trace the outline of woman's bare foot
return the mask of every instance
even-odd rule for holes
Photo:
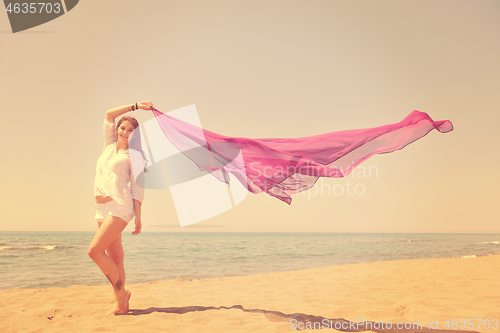
[[[113,314],[118,312],[118,306],[115,301],[115,304],[113,308],[105,315],[108,315]]]
[[[106,315],[118,313],[127,313],[129,310],[129,301],[131,296],[131,292],[129,290],[125,290],[126,294],[126,299],[122,298],[122,302],[120,303],[117,299],[116,294],[115,297],[115,304],[114,306]]]

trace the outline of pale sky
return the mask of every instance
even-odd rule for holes
[[[250,195],[232,210],[188,228],[180,228],[169,190],[146,190],[142,218],[144,231],[399,232],[500,232],[498,209],[500,179],[498,175],[500,134],[497,128],[500,120],[500,1],[397,1],[294,1],[160,1],[86,0],[58,19],[26,31],[12,34],[6,12],[0,13],[2,121],[1,208],[0,230],[89,231],[96,229],[93,189],[96,162],[102,150],[102,121],[107,109],[135,102],[150,101],[163,113],[195,103],[203,127],[219,134],[242,137],[301,137],[335,131],[379,126],[400,121],[413,110],[425,111],[435,120],[449,119],[454,125],[455,131],[445,134],[434,131],[401,151],[373,157],[361,165],[378,169],[378,175],[321,180],[312,192],[295,195],[290,206],[266,194]],[[338,195],[319,192],[340,183],[347,189],[347,184],[364,186],[364,195]],[[132,113],[141,123],[153,117],[150,112]],[[126,230],[133,231],[133,221]]]

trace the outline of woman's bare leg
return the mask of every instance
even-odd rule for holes
[[[128,223],[117,217],[109,215],[100,226],[89,247],[88,254],[99,267],[103,273],[109,280],[113,287],[117,304],[115,313],[126,313],[129,309],[129,302],[128,304],[129,295],[125,289],[123,281],[121,279],[119,271],[115,263],[105,252],[109,245],[119,237]]]
[[[106,249],[106,253],[115,263],[117,267],[119,273],[120,279],[125,287],[126,280],[124,265],[124,253],[122,243],[122,238],[121,233]],[[117,312],[118,308],[118,302],[115,295],[114,305],[112,309],[107,313],[109,314]],[[131,292],[127,290],[129,300],[131,296]],[[100,228],[103,222],[98,222],[98,227]]]
[[[106,252],[109,257],[114,261],[117,267],[121,281],[125,286],[126,279],[124,265],[124,252],[122,244],[122,236],[120,232],[120,235],[106,248]],[[103,222],[98,222],[99,229]]]

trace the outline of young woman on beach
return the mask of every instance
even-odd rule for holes
[[[115,118],[127,112],[140,109],[145,110],[151,110],[153,106],[151,102],[141,102],[112,109],[107,111],[104,121],[104,147],[103,152],[97,162],[94,192],[97,211],[95,219],[98,223],[98,230],[89,247],[88,254],[108,279],[113,287],[115,299],[115,304],[109,313],[127,313],[129,309],[129,301],[131,294],[125,287],[124,251],[123,250],[121,233],[130,221],[135,217],[135,230],[131,234],[136,235],[141,232],[141,207],[144,196],[144,189],[137,185],[135,180],[138,176],[132,172],[138,170],[131,165],[140,161],[145,166],[146,159],[140,144],[140,134],[135,130],[139,125],[135,118],[125,116],[120,119],[116,127],[114,126]],[[131,155],[135,156],[131,162]]]

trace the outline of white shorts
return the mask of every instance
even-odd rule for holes
[[[95,203],[97,211],[94,219],[99,222],[103,222],[106,217],[110,215],[121,218],[123,220],[127,223],[133,219],[133,216],[128,212],[126,208],[117,204],[115,200],[104,203]]]

